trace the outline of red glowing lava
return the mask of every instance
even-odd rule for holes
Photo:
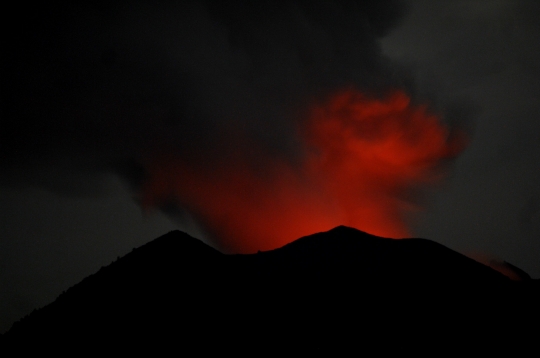
[[[298,132],[305,151],[302,163],[296,166],[277,158],[263,157],[257,171],[240,153],[232,159],[211,165],[190,165],[174,155],[152,159],[148,165],[149,177],[143,188],[143,205],[158,206],[172,201],[187,209],[215,236],[218,247],[227,252],[242,252],[247,253],[279,247],[302,236],[330,229],[339,225],[347,225],[379,236],[400,238],[409,235],[404,216],[415,207],[407,197],[411,192],[440,179],[439,167],[441,163],[456,156],[464,147],[463,140],[456,136],[450,136],[449,131],[435,115],[429,113],[426,107],[414,105],[404,92],[396,91],[383,99],[373,98],[353,90],[348,90],[336,94],[324,102],[313,105]]]

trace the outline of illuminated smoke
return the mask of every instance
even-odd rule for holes
[[[78,7],[48,6],[32,8],[32,16],[19,12],[20,34],[9,40],[7,64],[4,71],[9,90],[5,99],[5,129],[0,138],[0,183],[19,186],[37,185],[68,195],[102,195],[99,174],[112,171],[131,183],[144,207],[186,209],[204,228],[220,248],[229,252],[250,252],[278,247],[298,237],[344,224],[379,235],[394,237],[408,236],[407,219],[417,209],[418,193],[442,176],[441,166],[463,148],[459,136],[451,135],[438,118],[398,89],[379,96],[383,88],[415,88],[406,70],[383,57],[379,42],[401,19],[407,7],[399,0],[373,0],[222,2],[216,1],[156,2],[143,1],[113,2],[109,7],[86,2]]]
[[[276,248],[302,236],[330,229],[338,225],[348,225],[376,235],[399,238],[409,235],[405,216],[416,207],[407,194],[441,178],[440,165],[456,156],[464,147],[463,137],[452,135],[436,115],[429,113],[426,106],[413,104],[403,91],[394,91],[383,98],[375,98],[351,89],[333,94],[329,98],[310,105],[298,130],[298,139],[304,150],[300,163],[295,165],[285,160],[259,154],[259,163],[250,162],[249,152],[262,151],[253,144],[212,165],[193,165],[171,154],[160,154],[151,158],[147,163],[148,178],[142,189],[142,201],[145,206],[158,206],[173,203],[185,208],[208,229],[221,249],[230,252],[251,252]]]

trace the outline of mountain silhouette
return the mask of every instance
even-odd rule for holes
[[[515,324],[518,319],[536,320],[538,316],[530,315],[537,307],[540,297],[538,280],[513,281],[496,271],[439,244],[425,239],[409,239],[395,240],[376,237],[352,228],[341,226],[328,231],[304,237],[275,250],[250,254],[225,255],[183,232],[173,231],[136,249],[90,276],[60,295],[53,303],[35,311],[15,324],[2,338],[2,343],[20,350],[30,349],[26,341],[44,347],[64,347],[64,343],[98,346],[111,345],[134,349],[141,342],[163,346],[186,345],[205,349],[208,341],[232,344],[249,338],[263,344],[269,344],[278,337],[294,337],[297,332],[311,332],[313,337],[343,336],[345,330],[342,322],[375,328],[390,322],[397,326],[413,321],[431,327],[439,327],[454,322],[477,322],[475,328],[489,328],[493,322]]]

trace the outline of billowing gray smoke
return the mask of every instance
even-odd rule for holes
[[[2,80],[2,130],[0,134],[0,180],[3,185],[39,185],[67,194],[92,195],[99,192],[99,173],[111,170],[121,174],[137,187],[145,177],[144,160],[156,152],[172,152],[189,162],[208,165],[218,156],[233,155],[244,142],[257,143],[261,152],[294,161],[298,153],[294,130],[303,102],[344,86],[369,87],[372,91],[392,85],[403,86],[403,78],[381,58],[377,39],[387,33],[403,15],[404,5],[394,0],[334,1],[108,1],[71,5],[53,1],[32,7],[25,6],[6,14],[13,24],[3,51]]]

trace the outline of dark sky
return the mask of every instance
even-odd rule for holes
[[[469,145],[448,167],[447,179],[422,194],[423,210],[410,219],[414,236],[429,238],[468,255],[505,259],[540,279],[540,131],[539,112],[540,84],[540,5],[535,1],[464,0],[460,1],[370,1],[233,2],[225,7],[213,1],[118,2],[66,7],[49,2],[40,8],[24,8],[4,15],[15,21],[5,45],[3,66],[2,127],[0,134],[0,331],[5,331],[14,320],[51,301],[64,290],[130,250],[172,229],[180,229],[202,238],[209,237],[177,203],[164,203],[161,208],[141,208],[141,188],[148,174],[148,163],[166,151],[196,166],[212,167],[219,158],[226,158],[246,149],[237,143],[257,143],[253,158],[279,157],[293,164],[301,158],[293,132],[296,122],[290,113],[300,104],[345,85],[375,92],[391,87],[402,88],[441,115],[448,126],[468,132]]]

